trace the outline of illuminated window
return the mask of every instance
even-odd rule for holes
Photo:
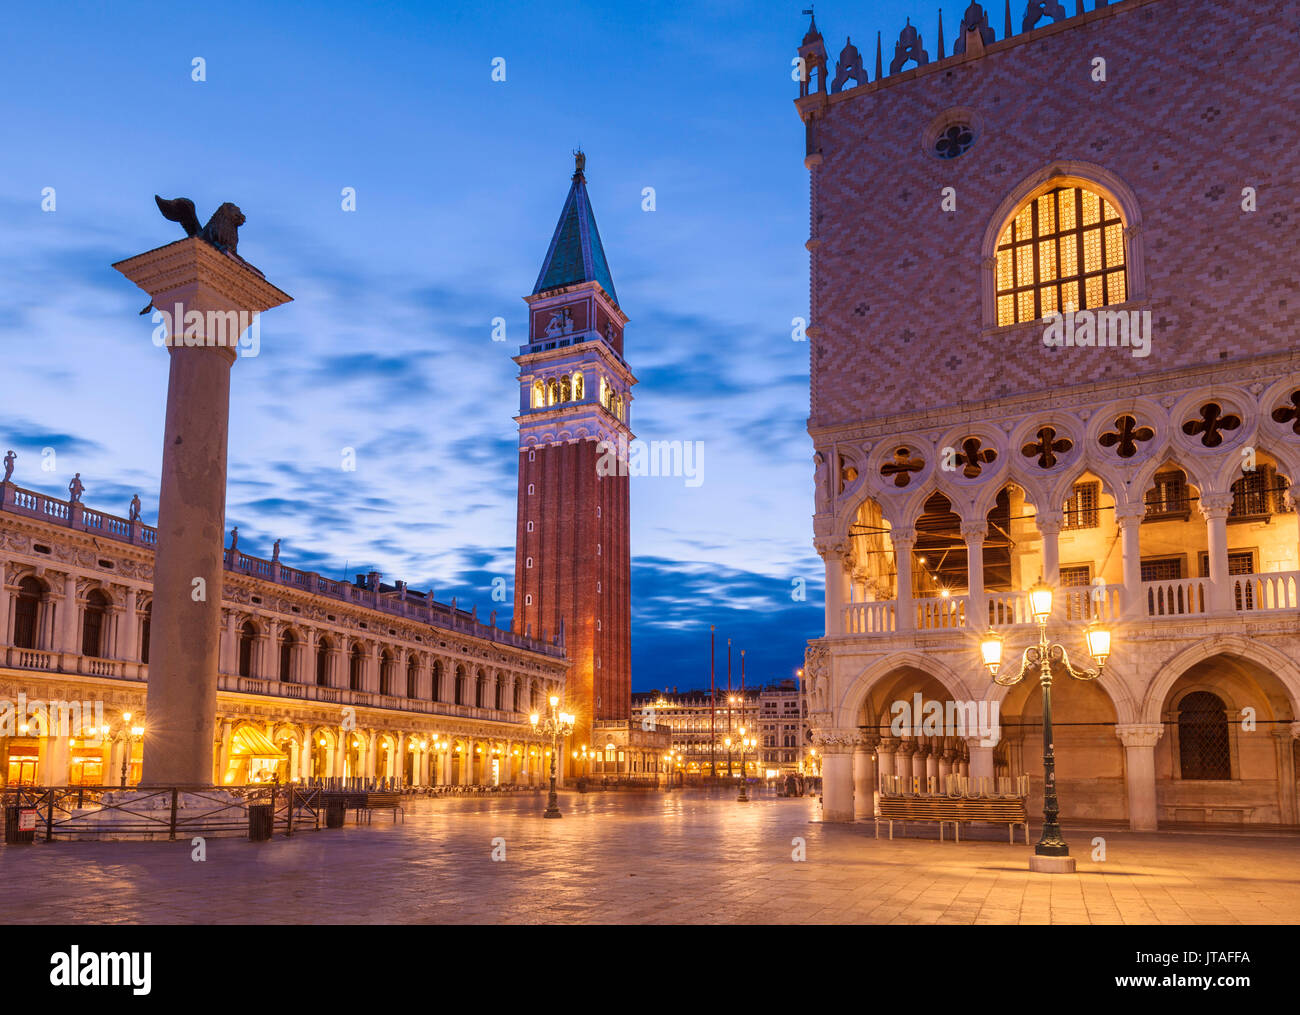
[[[1098,515],[1099,484],[1094,481],[1074,484],[1071,497],[1063,504],[1064,512],[1062,526],[1063,530],[1098,528]]]
[[[545,405],[545,385],[541,379],[534,381],[532,388],[532,407],[537,408]]]
[[[1058,187],[1024,204],[1002,231],[996,249],[996,289],[998,325],[1006,325],[1036,320],[1056,311],[1084,310],[1125,302],[1128,292],[1122,219],[1115,207],[1096,193],[1079,187]]]

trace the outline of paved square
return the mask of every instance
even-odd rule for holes
[[[746,806],[728,795],[690,792],[562,795],[563,820],[542,820],[544,797],[416,800],[400,825],[377,813],[372,825],[317,832],[256,844],[241,839],[208,839],[206,863],[193,862],[190,843],[74,843],[0,848],[0,909],[11,923],[704,923],[908,923],[912,924],[1089,923],[1300,923],[1300,878],[1296,874],[1297,837],[1162,833],[1145,835],[1066,826],[1079,871],[1074,876],[1030,874],[1025,867],[1032,847],[1000,841],[874,840],[871,824],[821,824],[816,799],[780,799],[760,794]],[[1094,833],[1106,838],[1106,862],[1090,860]],[[806,861],[792,861],[795,837],[806,840]],[[505,841],[505,860],[492,860],[494,837]]]

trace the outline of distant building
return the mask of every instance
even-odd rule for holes
[[[709,691],[636,692],[631,695],[633,725],[653,723],[669,730],[674,769],[688,777],[737,776],[741,773],[742,737],[757,737],[758,746],[745,754],[744,772],[750,778],[764,778],[804,771],[809,760],[806,710],[801,692],[793,679],[743,691],[719,689],[713,697]]]

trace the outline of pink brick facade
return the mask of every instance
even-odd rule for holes
[[[923,787],[951,776],[1030,778],[1042,807],[1037,686],[996,687],[979,661],[978,641],[994,632],[1019,649],[1037,634],[1025,610],[1027,590],[1040,576],[1058,591],[1050,636],[1082,655],[1084,622],[1106,623],[1115,643],[1101,681],[1059,683],[1058,773],[1064,817],[1126,820],[1137,830],[1181,823],[1300,824],[1296,770],[1300,757],[1300,538],[1293,485],[1300,470],[1300,154],[1288,140],[1300,123],[1300,65],[1282,39],[1295,38],[1295,11],[1283,3],[1127,1],[1084,10],[1068,1],[1069,17],[1006,37],[1001,8],[991,10],[995,40],[831,94],[815,78],[800,89],[810,184],[810,431],[816,450],[814,541],[826,565],[826,636],[810,644],[806,668],[812,727],[824,754],[826,819],[870,818],[883,776]],[[1112,204],[1121,220],[1127,295],[1105,309],[1150,313],[1150,355],[1123,348],[1047,348],[1044,322],[997,324],[998,241],[1018,210],[1057,187],[1081,188]],[[1000,704],[1004,731],[995,746],[967,736],[890,734],[891,707],[913,698]],[[957,158],[938,158],[935,141],[951,125],[969,127],[975,141]],[[877,25],[843,24],[824,39],[831,66],[844,32],[860,38]],[[940,44],[923,30],[930,54],[951,50],[956,30]],[[823,40],[813,27],[799,53],[815,56]],[[1040,455],[1045,427],[1060,453]],[[1208,433],[1204,421],[1223,418],[1228,428]]]

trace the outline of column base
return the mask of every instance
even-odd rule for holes
[[[1075,858],[1068,856],[1057,857],[1053,856],[1044,856],[1035,854],[1030,856],[1029,863],[1029,870],[1033,872],[1053,874],[1068,874],[1075,873]]]

